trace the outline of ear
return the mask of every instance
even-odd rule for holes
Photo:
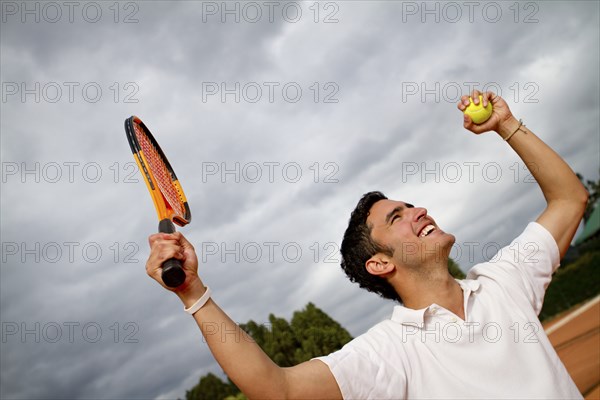
[[[378,253],[365,262],[365,266],[368,272],[373,275],[384,277],[394,271],[396,267],[392,262],[390,258],[380,253]]]

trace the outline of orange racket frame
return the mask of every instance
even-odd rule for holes
[[[166,233],[172,233],[176,231],[173,222],[180,226],[186,226],[191,220],[191,212],[186,197],[174,171],[159,145],[146,126],[136,115],[125,120],[125,130],[134,158],[143,177],[154,204],[159,220],[159,232]],[[162,279],[168,287],[177,287],[185,281],[185,274],[178,259],[170,259],[163,263]],[[153,154],[144,154],[144,146],[147,152]],[[154,162],[149,162],[150,157],[154,158]]]

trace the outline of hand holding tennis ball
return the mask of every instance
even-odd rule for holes
[[[490,131],[495,131],[503,138],[512,133],[520,123],[513,115],[507,103],[499,96],[492,92],[481,92],[477,90],[473,90],[471,95],[462,95],[456,107],[463,113],[463,127],[468,130],[478,135]],[[486,100],[487,106],[483,107],[483,100]],[[478,104],[474,104],[473,99],[477,100]]]
[[[468,115],[475,124],[481,124],[488,120],[492,115],[492,104],[488,101],[487,107],[483,107],[483,96],[479,94],[479,103],[477,104],[474,103],[472,97],[469,98],[470,103],[463,112]]]

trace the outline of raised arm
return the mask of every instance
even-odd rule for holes
[[[327,365],[317,360],[308,361],[290,368],[280,368],[268,357],[249,335],[240,328],[212,299],[193,315],[214,357],[229,377],[249,399],[342,399],[341,394],[336,382]],[[186,308],[190,307],[203,295],[206,290],[197,272],[198,261],[194,248],[180,232],[173,234],[155,234],[149,237],[151,251],[146,267],[147,273],[164,287],[174,292],[181,300]],[[184,270],[186,274],[186,282],[175,290],[165,286],[161,278],[161,263],[173,257],[182,260]]]
[[[558,245],[561,259],[565,254],[584,214],[589,194],[575,174],[564,160],[529,129],[523,125],[514,117],[505,101],[501,97],[489,92],[483,94],[484,106],[491,100],[493,107],[493,113],[491,118],[483,124],[479,125],[473,124],[467,115],[464,119],[464,127],[477,134],[492,130],[497,132],[502,138],[509,138],[508,143],[515,151],[523,161],[540,186],[547,203],[546,208],[536,220],[551,233]],[[463,96],[457,107],[462,111],[469,103],[468,96]],[[474,102],[478,102],[479,91],[474,91],[472,95]]]

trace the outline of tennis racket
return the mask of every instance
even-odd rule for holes
[[[125,131],[136,162],[143,177],[157,211],[159,222],[159,233],[175,233],[175,228],[173,222],[180,226],[184,226],[191,221],[191,213],[185,195],[177,178],[167,158],[145,124],[135,115],[125,120]],[[177,287],[185,281],[185,274],[179,260],[173,258],[164,262],[162,266],[162,280],[169,287]]]

